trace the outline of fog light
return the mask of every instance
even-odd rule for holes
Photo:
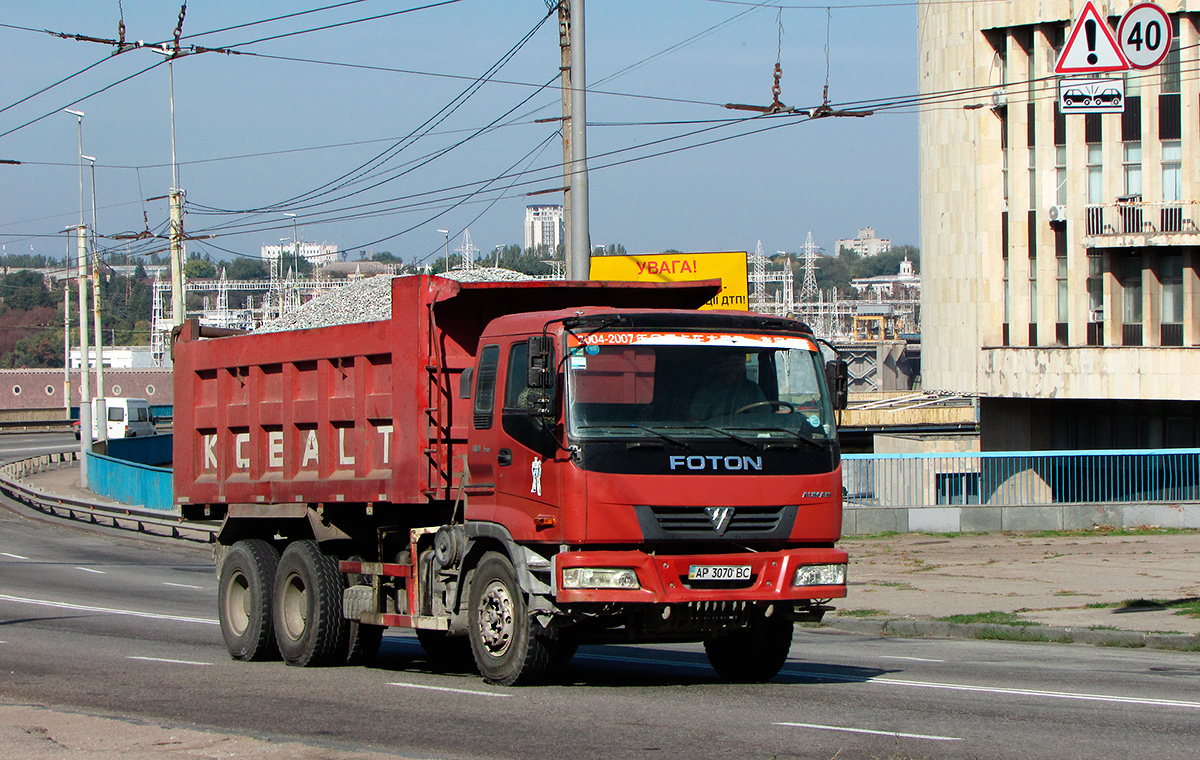
[[[568,589],[641,589],[635,570],[628,568],[600,568],[571,567],[563,569],[563,588]]]
[[[797,569],[793,582],[793,586],[823,586],[844,585],[846,577],[846,564],[831,564],[829,565],[812,565],[802,566]]]

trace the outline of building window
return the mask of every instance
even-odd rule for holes
[[[1142,196],[1142,151],[1140,142],[1125,142],[1123,146],[1124,159],[1123,163],[1124,179],[1124,191],[1127,196]]]
[[[1069,304],[1068,299],[1068,270],[1066,252],[1066,242],[1065,225],[1059,225],[1055,228],[1056,258],[1056,331],[1055,340],[1060,345],[1068,345]]]
[[[1029,335],[1029,345],[1034,346],[1038,345],[1037,331],[1038,313],[1038,291],[1036,273],[1036,261],[1031,256],[1030,261],[1030,269],[1028,285],[1030,308]]]
[[[1003,314],[1002,337],[1002,345],[1006,346],[1009,345],[1009,327],[1011,320],[1011,295],[1010,272],[1010,262],[1007,256],[1003,259]]]
[[[1127,256],[1122,261],[1122,274],[1121,281],[1123,301],[1122,318],[1123,327],[1122,344],[1128,346],[1143,346],[1142,336],[1143,306],[1143,285],[1142,258],[1138,256]]]
[[[1180,141],[1169,141],[1162,144],[1162,190],[1164,203],[1168,204],[1182,199],[1182,147]],[[1182,206],[1176,206],[1164,205],[1161,211],[1160,229],[1165,232],[1178,232],[1182,230]]]
[[[1160,75],[1160,89],[1162,93],[1179,93],[1181,80],[1180,73],[1180,46],[1178,17],[1170,19],[1174,30],[1170,49],[1159,67]]]
[[[1088,298],[1087,346],[1100,346],[1104,345],[1103,323],[1104,319],[1103,277],[1103,259],[1099,256],[1088,256],[1088,275],[1086,283]]]
[[[1103,199],[1102,146],[1098,144],[1087,144],[1087,200],[1089,207],[1087,211],[1087,227],[1086,234],[1091,235],[1101,234],[1103,230]]]
[[[1001,158],[1002,160],[1002,181],[1003,207],[1006,211],[1008,207],[1009,192],[1008,151],[1008,125],[1007,110],[1005,109],[1000,115]]]
[[[1122,142],[1136,142],[1141,140],[1141,113],[1140,104],[1141,98],[1137,96],[1131,96],[1127,94],[1125,105],[1125,109],[1121,117]]]
[[[1029,204],[1028,208],[1031,210],[1036,210],[1037,206],[1036,161],[1035,156],[1036,152],[1035,148],[1031,147],[1028,150],[1028,162]]]
[[[1161,307],[1161,328],[1160,343],[1164,346],[1183,346],[1183,292],[1182,255],[1168,255],[1160,258],[1160,278],[1162,290]]]
[[[1056,162],[1055,171],[1056,193],[1056,201],[1057,205],[1065,206],[1067,201],[1067,192],[1066,187],[1067,179],[1066,156],[1066,147],[1061,145],[1056,147]]]

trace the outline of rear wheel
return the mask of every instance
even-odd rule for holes
[[[276,638],[280,653],[288,664],[303,666],[318,666],[346,663],[350,651],[349,622],[342,615],[342,591],[344,586],[336,560],[322,553],[315,541],[303,540],[291,543],[280,558],[274,588],[272,610]]]
[[[711,665],[723,680],[738,683],[754,683],[767,681],[776,676],[785,663],[792,643],[793,621],[773,617],[754,620],[745,628],[721,634],[708,639],[704,643],[705,650]]]
[[[218,593],[218,608],[220,627],[227,650],[234,659],[246,661],[273,659],[278,656],[271,613],[271,602],[279,555],[273,545],[260,539],[249,539],[236,542],[230,549],[221,564]]]
[[[529,615],[525,596],[517,581],[513,566],[506,556],[492,551],[483,557],[473,575],[470,590],[468,617],[470,642],[477,668],[487,681],[502,685],[512,685],[536,681],[548,671],[552,660],[552,634]]]

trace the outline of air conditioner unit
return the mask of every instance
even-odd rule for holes
[[[1089,322],[1094,323],[1100,323],[1104,321],[1104,310],[1101,308],[1097,309],[1093,309],[1089,311]]]
[[[1067,210],[1065,206],[1061,205],[1054,205],[1049,207],[1048,212],[1048,218],[1050,222],[1061,222],[1066,221],[1066,216]]]
[[[1002,108],[1006,106],[1007,99],[1004,90],[994,90],[991,96],[992,108]]]

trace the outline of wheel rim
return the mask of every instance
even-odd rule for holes
[[[282,594],[282,621],[285,634],[293,641],[298,640],[303,636],[307,625],[308,603],[308,593],[302,578],[295,574],[291,574],[287,579]]]
[[[498,580],[494,580],[486,588],[480,601],[479,618],[479,628],[480,640],[488,654],[494,657],[501,657],[506,653],[511,645],[514,632],[514,606],[513,599],[506,585]]]
[[[236,572],[230,578],[226,589],[225,606],[225,617],[230,629],[235,635],[240,636],[244,634],[249,626],[251,597],[248,578],[242,572]]]

